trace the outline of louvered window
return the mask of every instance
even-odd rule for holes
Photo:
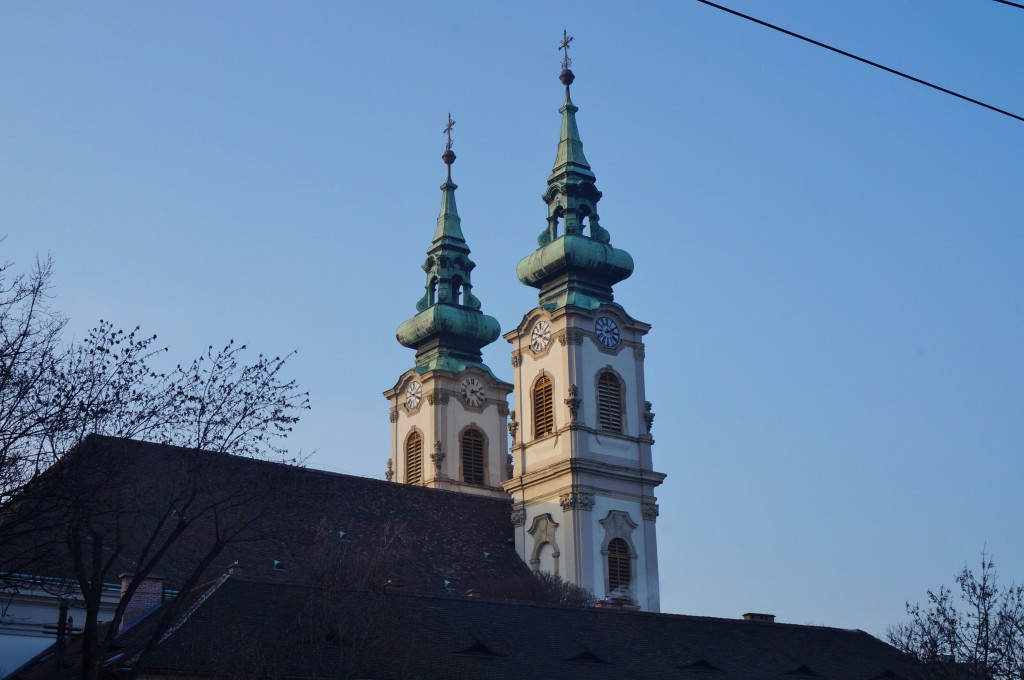
[[[538,437],[554,431],[553,386],[551,379],[547,376],[542,376],[535,384],[533,392],[533,404],[534,436]]]
[[[631,581],[629,548],[627,544],[622,538],[614,538],[608,545],[608,583],[609,595],[620,589],[623,594],[627,594]]]
[[[414,432],[407,438],[406,451],[406,480],[408,484],[417,485],[422,484],[422,476],[423,442],[422,436],[418,432]]]
[[[622,432],[622,389],[621,384],[616,376],[610,372],[604,372],[599,377],[597,383],[598,427],[602,431],[617,432]]]
[[[484,481],[483,471],[484,451],[484,439],[482,433],[475,429],[469,429],[462,435],[461,446],[463,477],[463,481],[469,484],[483,485]]]

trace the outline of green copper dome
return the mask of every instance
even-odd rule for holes
[[[559,74],[566,91],[565,101],[560,110],[562,117],[561,134],[553,170],[548,179],[548,188],[542,197],[548,208],[547,226],[538,238],[539,249],[520,261],[517,267],[517,275],[524,284],[540,289],[540,304],[549,310],[569,305],[591,309],[613,301],[612,285],[632,275],[634,265],[631,256],[625,251],[611,246],[609,232],[600,225],[596,206],[603,194],[595,186],[596,178],[584,154],[575,118],[578,109],[571,101],[569,89],[575,76],[567,67]],[[564,232],[559,234],[560,223]]]
[[[471,273],[475,265],[469,258],[470,250],[463,236],[454,193],[457,187],[451,180],[451,166],[456,158],[449,145],[442,157],[448,167],[446,181],[441,185],[442,201],[434,237],[422,267],[426,273],[425,293],[416,306],[418,313],[397,327],[396,337],[401,344],[416,350],[417,370],[421,372],[438,369],[459,372],[471,365],[488,370],[482,363],[481,349],[500,335],[500,326],[494,318],[481,312],[481,302],[472,294]]]

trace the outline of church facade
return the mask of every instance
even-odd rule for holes
[[[614,299],[613,285],[632,275],[634,264],[628,252],[612,245],[610,232],[599,223],[597,179],[585,156],[569,91],[575,77],[566,58],[559,78],[565,89],[557,156],[543,195],[547,215],[535,249],[519,262],[516,273],[521,283],[538,289],[538,302],[504,338],[511,344],[512,385],[501,380],[482,361],[481,349],[498,338],[498,322],[481,311],[481,302],[472,294],[470,252],[456,207],[449,117],[448,144],[442,158],[447,167],[437,228],[427,253],[425,290],[414,315],[397,329],[399,343],[416,350],[416,361],[385,394],[390,403],[392,443],[387,475],[394,482],[513,499],[511,514],[517,553],[535,571],[546,571],[590,590],[598,597],[648,611],[660,611],[656,532],[658,509],[654,490],[666,477],[653,469],[651,428],[655,416],[645,394],[643,337],[652,327],[631,317]]]

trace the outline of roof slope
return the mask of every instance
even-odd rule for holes
[[[143,672],[164,676],[274,677],[443,678],[628,678],[643,679],[685,678],[754,680],[824,678],[835,680],[877,680],[920,677],[922,667],[905,655],[864,632],[830,628],[455,597],[349,591],[340,594],[284,585],[251,583],[228,579],[161,644],[143,667]],[[121,663],[133,653],[131,634],[124,636]],[[36,677],[26,672],[22,680]]]
[[[509,502],[393,483],[229,455],[123,439],[94,436],[40,479],[34,491],[0,521],[34,529],[27,535],[0,548],[0,571],[69,578],[74,574],[66,543],[66,518],[75,512],[106,533],[104,550],[117,557],[104,580],[116,580],[120,572],[135,572],[146,541],[155,533],[167,532],[182,516],[192,522],[150,573],[164,577],[167,588],[180,588],[215,540],[227,538],[226,544],[198,581],[214,580],[235,562],[247,580],[300,584],[316,583],[325,570],[373,571],[374,581],[393,580],[412,592],[440,593],[473,589],[504,597],[533,580],[514,550]],[[34,554],[34,561],[9,562],[8,555]]]

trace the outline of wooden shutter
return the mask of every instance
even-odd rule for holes
[[[631,570],[629,550],[625,541],[619,537],[611,540],[608,546],[608,582],[609,594],[618,589],[628,590],[631,580]]]
[[[597,385],[598,421],[598,429],[613,432],[622,432],[622,390],[620,382],[615,375],[609,372],[604,372],[599,376]]]
[[[408,484],[418,485],[422,484],[422,475],[423,441],[422,437],[418,432],[414,432],[407,438],[406,453],[406,480]]]
[[[461,444],[463,476],[463,481],[470,484],[483,485],[484,481],[483,471],[484,451],[484,437],[477,429],[469,429],[463,434]]]
[[[534,436],[538,437],[554,431],[553,385],[551,379],[547,376],[542,376],[534,386],[533,395]]]

